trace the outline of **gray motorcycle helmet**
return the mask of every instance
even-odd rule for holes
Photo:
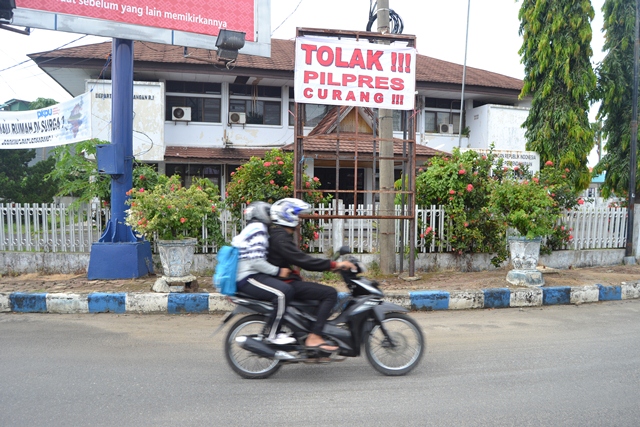
[[[245,209],[244,212],[245,219],[247,223],[254,222],[260,222],[268,226],[271,223],[270,214],[271,205],[269,203],[258,201],[250,203]]]

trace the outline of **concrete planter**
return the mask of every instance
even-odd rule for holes
[[[509,283],[520,286],[540,286],[544,285],[544,280],[541,272],[536,269],[538,263],[540,251],[541,238],[529,239],[522,237],[510,237],[508,240],[510,252],[510,258],[513,269],[507,275],[506,279]]]
[[[184,292],[186,286],[191,290],[197,289],[196,277],[190,272],[194,263],[194,257],[197,241],[196,237],[179,240],[159,240],[157,243],[158,251],[164,274],[163,276],[157,279],[152,288],[156,292]]]

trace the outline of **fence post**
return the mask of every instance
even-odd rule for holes
[[[344,218],[334,218],[332,226],[332,246],[334,253],[338,251],[343,244],[344,240]],[[342,200],[338,199],[333,199],[333,210],[336,211],[336,202],[338,205],[338,214],[343,216],[344,212],[344,205]]]

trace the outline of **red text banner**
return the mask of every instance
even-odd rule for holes
[[[167,29],[214,36],[218,34],[220,29],[226,29],[245,32],[247,41],[255,41],[255,5],[254,0],[219,0],[210,2],[198,0],[127,0],[123,2],[108,0],[16,0],[16,7],[21,8],[93,18],[157,28]]]
[[[413,47],[373,44],[367,41],[337,40],[330,38],[303,36],[296,39],[295,66],[295,102],[302,103],[357,106],[401,110],[409,110],[414,108],[415,94],[415,81],[416,51]]]

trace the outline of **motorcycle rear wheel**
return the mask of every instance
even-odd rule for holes
[[[368,360],[372,367],[384,375],[393,376],[405,375],[418,365],[424,353],[426,345],[421,329],[415,320],[403,313],[387,313],[383,322],[384,328],[390,335],[393,345],[387,339],[379,325],[375,325],[365,340],[365,350]]]
[[[242,348],[236,341],[236,337],[245,336],[256,337],[262,333],[265,323],[265,318],[261,315],[250,315],[241,318],[232,325],[227,335],[225,343],[225,353],[226,359],[231,368],[240,376],[247,379],[262,379],[267,378],[277,372],[281,367],[281,361],[263,357]]]

